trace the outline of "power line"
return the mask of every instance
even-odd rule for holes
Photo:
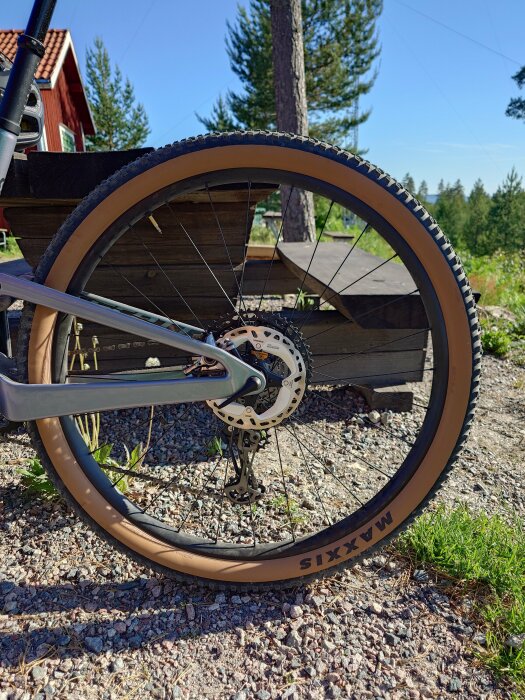
[[[135,31],[129,40],[129,41],[119,59],[119,63],[121,63],[124,57],[132,45],[140,30],[143,29],[144,22],[150,13],[157,0],[151,0],[150,4],[139,23]]]
[[[485,44],[476,39],[473,38],[446,24],[409,5],[401,0],[394,0],[399,4],[416,13],[424,17],[428,20],[473,43],[519,66],[523,65],[520,62]]]

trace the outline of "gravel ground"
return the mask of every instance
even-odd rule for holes
[[[62,504],[27,500],[19,486],[18,468],[32,452],[25,434],[10,435],[0,446],[0,529],[0,700],[40,698],[226,698],[262,700],[308,698],[510,698],[510,693],[475,662],[474,651],[484,640],[470,619],[468,601],[455,599],[443,582],[431,580],[424,571],[411,571],[404,562],[378,555],[345,574],[311,585],[280,592],[255,594],[213,593],[197,585],[183,585],[153,576],[110,549],[73,517]],[[525,494],[522,487],[525,468],[525,369],[488,357],[484,361],[484,385],[476,424],[466,449],[437,501],[464,502],[490,512],[512,509],[525,515]]]

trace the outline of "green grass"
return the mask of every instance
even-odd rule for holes
[[[250,235],[249,243],[253,245],[257,244],[264,245],[275,245],[276,241],[276,237],[269,228],[264,225],[253,225],[251,230]]]
[[[0,248],[0,260],[4,260],[23,257],[20,249],[18,245],[17,240],[14,236],[9,235],[6,239],[6,246],[5,250]]]
[[[525,630],[525,526],[517,516],[506,520],[501,517],[474,513],[462,506],[452,510],[441,507],[420,517],[397,541],[400,552],[411,558],[416,564],[429,566],[439,574],[444,574],[462,587],[475,602],[475,610],[485,628],[487,640],[486,648],[478,653],[480,657],[494,672],[515,684],[517,697],[525,698],[525,643],[518,649],[510,649],[505,643],[510,634],[522,634]]]

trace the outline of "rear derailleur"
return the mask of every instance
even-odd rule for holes
[[[256,502],[262,497],[266,490],[265,486],[258,481],[253,470],[253,462],[258,451],[266,446],[268,439],[266,431],[248,430],[239,430],[236,442],[237,456],[232,448],[231,454],[235,475],[226,482],[224,489],[227,497],[232,503],[244,505]]]

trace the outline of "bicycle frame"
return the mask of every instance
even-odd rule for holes
[[[86,295],[80,298],[28,280],[0,273],[1,294],[104,325],[184,351],[191,355],[214,360],[224,368],[224,377],[185,377],[181,371],[174,368],[142,370],[110,375],[96,375],[96,382],[87,377],[71,377],[67,384],[21,384],[0,373],[0,412],[13,421],[35,420],[42,418],[152,405],[223,399],[261,391],[266,383],[264,375],[240,359],[216,346],[211,333],[202,341],[195,338],[206,336],[204,330],[101,297]],[[6,177],[20,131],[20,122],[32,80],[44,51],[43,43],[57,0],[36,0],[25,32],[19,39],[17,52],[4,96],[0,104],[0,193]]]

